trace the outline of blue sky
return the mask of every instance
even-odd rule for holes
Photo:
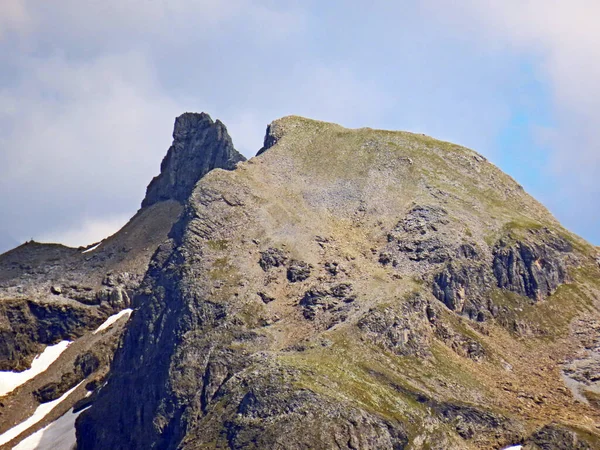
[[[248,157],[260,148],[267,123],[283,115],[296,114],[356,127],[366,126],[419,132],[474,148],[512,175],[568,227],[596,244],[600,244],[600,131],[597,126],[600,116],[600,34],[593,18],[600,16],[600,4],[587,0],[543,0],[371,1],[129,0],[81,1],[5,0],[0,4],[0,149],[0,251],[30,238],[82,246],[115,231],[135,212],[170,143],[174,117],[184,111],[204,111],[226,123],[236,146]]]

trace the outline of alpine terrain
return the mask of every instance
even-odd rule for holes
[[[364,128],[355,130],[290,115],[268,125],[263,148],[248,162],[236,151],[224,125],[205,114],[185,113],[176,119],[172,144],[136,215],[116,235],[84,248],[28,242],[0,256],[0,449],[82,449],[438,449],[600,449],[600,250],[562,227],[545,208],[525,192],[520,185],[474,151],[422,135]]]

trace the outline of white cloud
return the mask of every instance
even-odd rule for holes
[[[158,172],[160,161],[169,145],[173,119],[183,109],[160,91],[151,64],[138,54],[124,54],[98,58],[91,61],[71,62],[59,56],[41,59],[27,58],[21,61],[23,76],[16,85],[0,90],[0,120],[7,128],[0,138],[0,191],[13,194],[0,197],[3,219],[26,238],[37,235],[42,228],[49,232],[77,222],[77,218],[85,215],[99,217],[109,214],[133,213],[143,197],[145,184]]]
[[[43,233],[35,237],[35,241],[49,243],[61,243],[65,245],[73,247],[86,246],[100,241],[116,232],[125,225],[130,218],[129,215],[121,215],[97,219],[85,219],[71,228],[56,231],[48,233]]]
[[[68,45],[75,48],[79,45],[84,45],[81,49],[89,54],[108,49],[142,47],[151,47],[153,43],[160,42],[161,46],[189,41],[191,35],[203,35],[208,39],[211,35],[239,31],[240,26],[252,30],[251,38],[270,38],[291,33],[302,27],[304,23],[301,14],[289,4],[282,7],[273,2],[266,1],[240,0],[116,0],[97,1],[63,0],[59,3],[42,0],[8,0],[13,18],[8,23],[21,23],[21,27],[14,31],[25,31],[23,25],[35,26],[35,32],[50,37],[53,46]]]
[[[31,18],[26,7],[25,0],[3,0],[0,6],[0,41],[8,32],[14,32],[23,33],[31,29],[32,23]]]
[[[445,4],[431,0],[426,2],[427,11],[445,24],[454,26],[457,32],[472,43],[493,51],[503,48],[522,55],[533,62],[542,82],[549,87],[552,98],[552,115],[555,120],[552,129],[544,130],[544,142],[550,150],[548,171],[559,180],[544,200],[571,226],[578,220],[595,222],[599,219],[591,212],[599,206],[596,199],[600,189],[597,181],[600,176],[600,129],[597,125],[600,121],[600,29],[597,25],[597,19],[600,15],[600,3],[593,0],[494,0],[483,2],[476,0],[462,0]]]

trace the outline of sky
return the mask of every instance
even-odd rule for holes
[[[226,123],[236,148],[249,158],[261,147],[267,123],[291,113],[345,125],[411,131],[464,145],[483,154],[520,183],[570,229],[598,246],[600,242],[600,31],[600,3],[596,0],[413,0],[329,1],[303,0],[1,0],[0,9],[0,252],[30,239],[76,246],[93,243],[115,232],[137,211],[150,179],[158,173],[161,160],[170,145],[174,118],[185,111],[206,112]]]

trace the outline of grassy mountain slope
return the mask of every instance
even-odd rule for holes
[[[107,387],[100,392],[96,403],[78,419],[78,439],[83,448],[301,448],[488,449],[523,442],[530,448],[597,448],[600,444],[596,365],[600,319],[597,300],[600,288],[597,249],[566,230],[517,183],[473,151],[421,135],[365,129],[354,130],[298,117],[287,117],[270,124],[262,153],[231,171],[213,170],[197,184],[181,219],[154,257],[135,303],[136,308],[111,370]],[[542,447],[549,442],[567,447]]]

